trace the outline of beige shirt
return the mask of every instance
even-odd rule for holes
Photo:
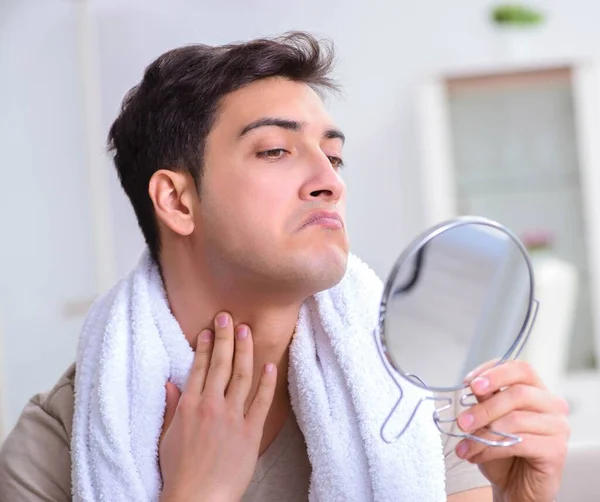
[[[65,502],[71,500],[71,469],[70,446],[74,404],[74,386],[75,368],[73,364],[50,392],[35,396],[24,409],[17,424],[0,448],[0,502]],[[259,501],[264,502],[304,502],[308,500],[308,492],[311,470],[304,438],[292,414],[275,440],[259,459],[252,481],[243,498],[243,502]],[[446,471],[446,492],[450,494],[490,485],[475,466],[460,460],[454,453],[456,441],[445,436],[444,448]]]

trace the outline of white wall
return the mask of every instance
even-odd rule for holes
[[[339,58],[338,76],[344,87],[344,99],[333,104],[333,112],[348,137],[346,178],[349,188],[349,226],[355,252],[365,258],[381,276],[385,275],[399,251],[422,226],[422,208],[420,202],[419,158],[414,123],[414,87],[429,71],[491,63],[497,58],[494,34],[487,21],[488,0],[357,1],[349,0],[282,2],[272,0],[204,2],[189,0],[157,1],[90,0],[99,35],[103,123],[106,131],[126,90],[138,81],[145,65],[166,49],[190,42],[220,43],[299,28],[331,37],[337,43]],[[24,320],[34,302],[39,310],[43,304],[54,317],[63,299],[89,295],[94,286],[90,265],[89,212],[82,145],[81,118],[75,60],[73,3],[68,0],[4,1],[0,9],[0,146],[5,156],[0,167],[5,188],[0,203],[5,246],[0,247],[0,324],[4,340],[4,369],[8,426],[14,421],[19,410],[33,390],[51,387],[60,368],[73,358],[77,323],[68,320],[52,323],[42,316]],[[552,16],[538,40],[538,55],[567,56],[593,54],[600,48],[600,4],[594,0],[549,1],[539,2]],[[137,260],[141,242],[133,215],[111,171],[111,203],[117,246],[117,271],[120,276]],[[50,301],[55,291],[62,291],[56,305]],[[47,228],[64,228],[59,235],[49,232]]]
[[[12,425],[29,396],[52,385],[73,360],[81,319],[65,312],[68,303],[81,298],[88,298],[95,293],[94,263],[87,176],[83,146],[82,117],[76,64],[74,11],[68,1],[10,3],[0,6],[0,172],[0,226],[3,230],[0,245],[0,338],[2,349],[0,381],[5,409],[4,416],[7,429]]]

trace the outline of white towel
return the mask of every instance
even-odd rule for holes
[[[293,409],[305,438],[311,463],[310,500],[323,502],[350,501],[440,502],[445,500],[443,459],[440,435],[432,422],[430,410],[422,409],[408,431],[395,444],[387,445],[379,436],[380,427],[398,398],[398,391],[381,362],[374,337],[382,285],[374,273],[356,257],[351,255],[346,275],[340,284],[307,300],[302,307],[290,353],[289,386]],[[161,479],[158,461],[158,441],[162,426],[165,403],[165,382],[170,380],[182,389],[191,367],[194,354],[170,311],[158,269],[146,252],[135,269],[109,292],[95,302],[86,319],[78,347],[74,423],[72,441],[72,471],[73,497],[76,502],[157,501],[160,495]],[[401,421],[406,419],[421,394],[413,385],[403,384],[404,394]]]

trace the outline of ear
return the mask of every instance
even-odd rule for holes
[[[151,178],[149,184],[149,195],[153,203],[155,212],[158,219],[160,221],[175,233],[184,236],[190,235],[194,229],[193,205],[197,192],[195,184],[190,176],[185,173],[163,170],[158,170]]]

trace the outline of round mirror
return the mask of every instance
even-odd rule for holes
[[[386,357],[395,370],[418,386],[437,392],[455,391],[465,387],[464,380],[468,373],[484,362],[497,359],[499,363],[518,354],[526,338],[534,307],[534,281],[531,261],[524,246],[514,234],[500,224],[483,218],[466,217],[441,224],[416,239],[397,261],[387,281],[382,300],[380,330],[382,348]]]

